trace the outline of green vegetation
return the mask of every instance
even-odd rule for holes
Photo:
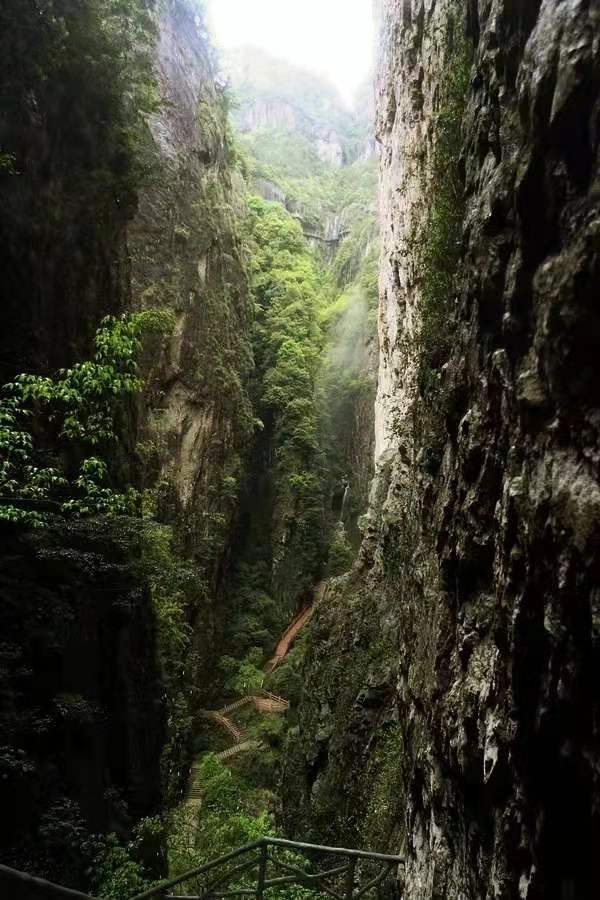
[[[360,541],[358,519],[366,511],[371,471],[372,449],[370,443],[376,385],[375,365],[376,361],[376,330],[378,303],[378,242],[374,241],[366,255],[363,251],[357,275],[349,287],[344,290],[322,311],[321,322],[329,338],[320,373],[321,443],[326,452],[330,493],[341,492],[341,485],[348,484],[349,490],[344,507],[344,523],[348,540],[355,552]],[[344,242],[338,254],[343,253]]]
[[[274,496],[273,513],[274,572],[273,581],[276,595],[296,598],[315,582],[323,559],[323,465],[318,442],[318,414],[315,390],[322,340],[317,313],[323,302],[322,282],[315,260],[309,251],[299,225],[280,205],[253,198],[251,202],[252,284],[256,302],[256,328],[255,355],[257,371],[262,383],[258,406],[261,417],[271,431],[273,451],[272,479]]]
[[[157,97],[152,69],[151,50],[154,41],[153,0],[88,0],[84,4],[58,0],[41,4],[32,0],[5,0],[0,11],[0,80],[2,84],[3,110],[7,122],[17,122],[33,96],[38,107],[51,116],[62,116],[61,125],[73,145],[63,149],[72,166],[69,173],[72,190],[82,192],[88,199],[93,193],[99,211],[118,198],[121,205],[131,200],[140,181],[147,173],[147,161],[142,151],[145,117],[156,107]],[[21,171],[28,148],[14,138],[9,127],[4,133],[6,142],[1,157],[3,171]],[[89,143],[90,158],[80,153],[81,143]],[[53,215],[60,217],[61,209],[57,199]],[[84,134],[80,124],[88,122],[88,133]],[[110,129],[101,125],[110,122]]]
[[[6,334],[20,330],[15,352],[6,356],[6,381],[11,380],[0,393],[0,518],[10,540],[79,558],[68,539],[75,534],[101,567],[105,554],[116,553],[123,572],[135,577],[136,600],[146,613],[148,675],[153,674],[153,624],[146,588],[151,588],[163,684],[153,683],[156,695],[137,698],[140,706],[154,704],[154,722],[160,726],[160,703],[165,700],[168,732],[162,760],[163,799],[170,805],[181,797],[181,773],[191,751],[190,681],[194,679],[204,639],[202,615],[225,551],[241,478],[241,444],[253,433],[255,419],[244,385],[251,363],[247,277],[237,237],[242,203],[231,187],[235,154],[226,139],[227,100],[200,104],[198,122],[211,165],[201,155],[193,178],[185,151],[176,159],[177,172],[169,171],[174,190],[166,196],[166,210],[153,204],[167,182],[146,121],[158,109],[154,74],[155,0],[6,0],[0,10],[0,81],[2,82],[2,143],[0,147],[0,180],[3,188],[2,234],[12,281],[6,283],[11,315]],[[137,832],[126,850],[132,824],[126,802],[101,797],[103,761],[90,761],[90,804],[96,803],[96,816],[118,822],[119,836],[94,849],[76,808],[43,808],[47,791],[77,795],[81,785],[64,773],[47,776],[26,757],[12,767],[12,747],[6,764],[31,780],[31,834],[38,838],[38,805],[43,809],[40,865],[33,854],[30,869],[78,887],[87,886],[95,855],[105,895],[121,898],[158,873],[140,858]],[[206,480],[198,488],[195,519],[183,522],[174,514],[173,487],[163,475],[171,449],[146,427],[145,413],[162,407],[164,338],[185,310],[200,338],[183,361],[185,376],[198,390],[194,401],[214,410],[215,432],[205,460]],[[62,690],[48,701],[53,706],[45,726],[42,711],[27,712],[40,729],[52,725],[52,715],[74,729],[88,727],[96,712],[85,696]],[[77,616],[57,601],[57,617],[72,642],[78,626]],[[105,311],[120,311],[130,299],[145,312],[102,321],[92,349],[94,331]],[[59,363],[46,362],[51,335],[59,333]],[[138,268],[133,245],[144,228],[148,243]],[[51,642],[54,619],[40,625],[40,644]],[[175,248],[173,264],[150,243],[155,234],[160,247]],[[142,779],[156,747],[143,749]],[[215,248],[202,280],[197,263]],[[10,664],[19,659],[20,648],[6,644]],[[94,530],[107,538],[96,547],[86,536]],[[56,284],[40,284],[46,273],[57,273]],[[3,688],[14,689],[2,663]],[[29,354],[32,331],[40,343]],[[29,664],[39,678],[36,652]],[[113,766],[126,764],[116,749]],[[175,209],[172,235],[164,235]],[[141,220],[149,208],[153,227]],[[125,226],[137,215],[126,239]],[[64,855],[65,872],[55,865]],[[136,443],[140,418],[142,445]],[[228,432],[219,445],[218,429]]]
[[[354,560],[355,553],[348,540],[343,523],[339,523],[333,531],[329,546],[328,563],[328,569],[327,573],[329,577],[335,577],[343,574],[349,570]]]
[[[398,723],[391,722],[382,728],[373,751],[370,755],[367,776],[365,780],[369,785],[369,794],[366,800],[366,813],[363,825],[363,834],[367,836],[373,847],[389,847],[392,833],[402,819],[404,805],[403,776],[403,761],[404,745],[402,729]]]
[[[225,766],[212,754],[206,754],[200,764],[196,783],[201,790],[203,799],[200,811],[191,807],[183,808],[178,812],[169,842],[169,870],[172,876],[177,876],[264,836],[278,836],[278,831],[275,822],[276,797],[267,791],[254,788],[240,771]],[[314,893],[295,884],[273,889],[268,892],[280,900],[308,900],[315,897]],[[285,863],[310,872],[310,864],[302,854],[283,852],[280,857]],[[236,886],[248,890],[256,887],[256,869],[246,875],[242,875]],[[199,878],[197,883],[186,883],[186,889],[194,887],[201,894],[202,882]]]
[[[420,276],[421,302],[421,321],[419,383],[422,396],[433,407],[438,405],[442,365],[447,362],[453,343],[453,330],[452,326],[457,289],[456,278],[461,252],[462,229],[465,209],[464,180],[460,165],[460,156],[462,148],[462,125],[471,70],[471,50],[460,29],[451,22],[447,31],[454,36],[445,65],[438,110],[436,114],[434,152],[429,179],[428,192],[432,199],[428,217],[425,223],[418,257]]]
[[[273,833],[274,825],[272,812],[267,808],[273,799],[247,781],[238,771],[223,764],[212,754],[207,754],[203,757],[197,776],[197,783],[202,792],[202,806],[200,810],[183,807],[176,815],[169,837],[169,870],[174,876],[218,857],[265,834]]]
[[[242,146],[256,160],[260,160],[260,166],[255,165],[254,173],[267,179],[276,172],[277,181],[283,175],[287,187],[293,190],[293,185],[303,185],[303,180],[324,175],[328,167],[319,158],[313,142],[301,134],[277,129],[266,129],[243,136]]]
[[[235,797],[255,819],[274,812],[284,744],[297,725],[295,708],[302,689],[302,666],[307,636],[303,632],[283,664],[268,676],[263,670],[277,640],[300,605],[307,601],[321,577],[339,575],[351,568],[360,536],[355,522],[366,506],[372,451],[362,435],[370,434],[375,385],[373,343],[376,329],[378,294],[377,164],[374,158],[336,168],[319,159],[314,135],[321,126],[336,127],[350,160],[367,139],[349,113],[331,114],[338,101],[319,86],[312,96],[313,79],[299,83],[294,73],[274,71],[260,63],[237,79],[238,108],[233,117],[242,122],[254,103],[271,98],[293,104],[300,124],[293,128],[258,129],[240,137],[240,151],[250,183],[257,190],[284,199],[283,203],[250,197],[247,242],[255,310],[251,396],[255,414],[261,421],[248,461],[249,477],[242,484],[241,522],[228,589],[227,636],[220,668],[225,702],[264,688],[290,700],[291,707],[285,715],[261,716],[250,706],[235,711],[235,720],[246,737],[260,742],[262,750],[240,755],[229,764]],[[210,741],[215,750],[228,745],[219,730]],[[229,820],[222,808],[212,828]],[[326,234],[335,235],[332,244],[324,240]]]
[[[308,121],[316,131],[335,131],[339,136],[346,150],[349,161],[355,158],[356,149],[363,142],[368,130],[344,107],[341,99],[335,88],[326,81],[311,73],[269,56],[262,51],[252,48],[245,48],[230,54],[229,61],[235,87],[234,94],[237,108],[234,118],[236,124],[243,120],[249,108],[262,101],[273,102],[288,106],[292,110],[296,120],[293,131],[299,131]]]
[[[137,368],[143,339],[148,333],[163,334],[173,326],[173,319],[167,312],[156,310],[118,319],[106,319],[97,332],[93,359],[78,364],[51,377],[24,374],[2,389],[0,396],[0,495],[0,519],[37,526],[44,525],[44,513],[34,507],[59,509],[64,515],[134,514],[139,496],[130,486],[121,491],[115,485],[118,479],[110,456],[118,443],[119,433],[125,426],[122,416],[124,407],[142,387]]]
[[[193,726],[191,703],[196,694],[190,690],[189,678],[185,675],[195,670],[198,652],[193,645],[193,629],[190,623],[201,599],[205,598],[207,587],[197,567],[182,553],[175,536],[173,526],[158,523],[152,516],[151,511],[145,511],[142,530],[141,557],[139,564],[140,578],[149,584],[157,623],[157,645],[168,714],[167,736],[161,759],[161,779],[165,806],[170,807],[179,800],[181,788],[180,761],[187,759]]]
[[[94,888],[104,900],[126,900],[147,889],[165,870],[165,848],[166,844],[165,823],[158,817],[142,819],[134,828],[131,841],[125,849],[115,835],[111,834],[96,841],[93,868]]]
[[[241,697],[257,692],[262,688],[265,677],[263,666],[265,662],[261,648],[253,647],[241,661],[229,656],[223,656],[220,661],[220,666],[224,679],[224,686],[227,692],[231,692],[235,696]]]
[[[351,567],[359,538],[355,521],[365,509],[371,451],[360,444],[363,432],[370,433],[375,384],[370,343],[375,337],[377,298],[376,160],[356,162],[337,170],[319,161],[312,143],[300,133],[259,131],[242,138],[242,151],[249,176],[259,189],[263,178],[287,197],[287,206],[252,196],[248,202],[247,244],[251,267],[251,286],[255,303],[254,352],[255,367],[250,390],[255,414],[261,421],[248,462],[249,475],[242,492],[241,524],[228,591],[227,633],[219,668],[224,702],[266,689],[291,701],[286,715],[261,715],[249,704],[232,715],[246,738],[259,742],[262,749],[242,754],[224,766],[209,756],[203,758],[199,780],[205,798],[218,786],[222,800],[207,811],[203,800],[198,830],[188,807],[178,812],[172,827],[171,868],[179,871],[269,830],[277,811],[280,770],[285,745],[298,726],[295,707],[302,691],[302,668],[308,634],[302,633],[284,663],[267,676],[264,666],[298,606],[307,601],[320,577],[340,575]],[[305,233],[323,233],[325,221],[338,219],[341,239],[329,255],[310,245]],[[230,744],[217,725],[209,746],[218,750]],[[351,486],[340,509],[333,502],[350,478]]]
[[[180,554],[171,528],[154,520],[154,506],[131,486],[123,483],[123,438],[128,428],[127,409],[145,385],[139,361],[151,344],[160,344],[173,326],[173,314],[167,309],[153,309],[117,319],[108,317],[97,332],[94,357],[57,373],[54,377],[22,375],[3,389],[0,407],[0,449],[3,457],[0,469],[1,519],[25,526],[56,530],[56,512],[68,517],[96,517],[133,516],[139,519],[141,557],[132,563],[141,584],[149,584],[157,620],[157,639],[169,719],[168,736],[162,759],[163,792],[167,803],[175,803],[180,791],[179,766],[187,751],[191,730],[189,694],[185,681],[185,668],[194,665],[191,644],[190,610],[206,590],[197,569]],[[104,896],[119,898],[135,894],[148,884],[149,873],[161,871],[155,863],[144,869],[137,857],[147,842],[139,825],[127,850],[113,835],[93,849],[81,824],[82,840],[72,850],[81,862],[93,854]],[[57,699],[64,719],[87,721],[91,714],[82,698],[65,695]],[[70,822],[62,817],[54,831],[57,841]],[[126,519],[121,528],[129,527],[132,519]]]
[[[60,530],[95,528],[118,544],[119,562],[146,605],[149,588],[155,617],[145,617],[151,647],[155,628],[162,681],[156,690],[167,710],[167,737],[162,758],[163,800],[169,809],[179,802],[195,728],[194,713],[212,689],[234,698],[267,687],[297,703],[300,694],[304,635],[275,674],[265,676],[264,668],[278,636],[324,574],[338,575],[351,566],[355,548],[332,501],[357,456],[349,453],[357,407],[367,408],[373,392],[369,354],[353,352],[373,335],[375,241],[375,161],[358,161],[337,170],[322,161],[307,135],[278,131],[235,142],[228,125],[229,98],[201,102],[195,112],[201,140],[196,152],[161,160],[145,123],[158,104],[150,54],[154,39],[154,0],[7,1],[0,12],[0,71],[7,114],[0,152],[0,175],[16,210],[24,206],[15,192],[21,173],[31,195],[25,217],[42,229],[50,258],[67,234],[84,270],[103,256],[93,288],[108,293],[96,306],[83,291],[81,323],[70,290],[73,342],[64,350],[69,366],[51,375],[51,366],[11,378],[0,395],[0,520],[40,531],[31,539],[41,543]],[[274,829],[281,748],[296,715],[257,716],[250,708],[241,714],[242,725],[263,748],[224,767],[209,753],[201,763],[202,810],[190,845],[187,809],[133,825],[121,788],[104,801],[117,834],[91,840],[75,804],[49,806],[39,831],[48,857],[47,875],[82,887],[95,869],[95,892],[122,899],[143,889],[164,870],[165,827],[169,832],[169,860],[173,873]],[[297,72],[281,94],[319,129],[335,129],[347,162],[356,159],[365,142],[364,129],[317,80]],[[168,418],[175,408],[180,417],[199,409],[196,425],[210,434],[200,453],[194,444],[184,462],[192,470],[194,497],[187,503],[169,468],[182,435]],[[51,701],[55,716],[75,729],[91,725],[97,713],[91,700],[61,686]],[[111,293],[112,277],[121,276],[121,236],[136,211],[128,237],[132,294],[143,313],[105,319],[88,347],[103,310],[122,310],[128,291],[127,278]],[[270,179],[286,196],[288,208],[252,197],[245,217],[239,187],[241,177]],[[229,552],[241,492],[253,514],[248,536]],[[30,109],[40,110],[39,143],[48,147],[47,158],[30,154]],[[165,335],[171,335],[173,372],[163,372]],[[167,377],[184,388],[181,412],[169,392]],[[266,95],[279,74],[257,68]],[[347,503],[353,517],[361,509],[362,496],[357,489]],[[218,614],[224,608],[228,634],[220,647]],[[11,756],[6,763],[26,776],[28,762]],[[65,846],[65,872],[53,869]],[[311,231],[322,239],[317,250],[306,240]],[[208,652],[213,637],[219,666]],[[247,303],[249,273],[254,310]],[[99,566],[107,547],[98,545]],[[238,240],[243,220],[245,249]]]
[[[251,111],[256,108],[260,123],[262,101],[269,101],[268,109],[277,109],[280,100],[290,104],[294,111],[294,124],[283,121],[280,127],[258,127],[241,136],[250,178],[258,190],[281,201],[311,241],[311,251],[317,261],[321,296],[318,304],[319,360],[316,382],[318,419],[317,440],[321,455],[324,484],[324,525],[326,533],[334,524],[339,484],[349,478],[350,490],[346,506],[349,541],[355,550],[360,540],[357,519],[366,507],[372,450],[364,434],[370,434],[375,390],[375,344],[378,298],[377,158],[355,159],[359,150],[364,151],[369,138],[369,125],[343,109],[338,117],[330,111],[340,103],[321,87],[322,99],[313,98],[309,86],[315,81],[310,75],[306,86],[294,69],[270,60],[247,60],[243,52],[234,76],[240,109],[235,115],[243,124],[252,119]],[[346,164],[339,167],[323,161],[318,157],[318,136],[332,131],[343,147]],[[322,102],[327,106],[326,118],[322,118]]]

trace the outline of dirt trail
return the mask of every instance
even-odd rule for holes
[[[270,674],[284,661],[290,650],[292,645],[298,634],[310,619],[313,613],[313,606],[308,604],[292,622],[281,638],[276,648],[275,653],[271,660],[265,665],[265,673]]]
[[[229,718],[229,714],[252,704],[257,712],[264,715],[279,714],[284,713],[290,706],[289,700],[262,689],[260,695],[250,694],[230,703],[217,711],[205,710],[201,711],[201,715],[217,723],[233,737],[235,743],[230,747],[216,754],[218,760],[224,761],[244,752],[260,750],[264,747],[262,742],[245,738],[245,732]],[[312,602],[305,606],[286,629],[278,643],[274,655],[265,666],[265,673],[270,674],[285,660],[296,638],[312,617],[316,603],[324,598],[327,588],[326,582],[320,582],[315,586]],[[200,789],[196,784],[199,763],[197,761],[192,768],[186,801],[189,804],[200,804]]]
[[[312,601],[303,608],[288,627],[282,636],[276,647],[275,654],[265,667],[265,672],[268,674],[272,673],[286,658],[297,636],[310,620],[314,612],[316,603],[324,598],[327,588],[327,582],[319,582],[314,588]]]

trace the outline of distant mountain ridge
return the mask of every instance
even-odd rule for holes
[[[336,89],[324,78],[277,59],[256,48],[246,47],[230,52],[224,60],[231,82],[236,105],[234,120],[238,131],[244,134],[266,131],[300,135],[307,143],[308,147],[320,162],[337,167],[351,163],[372,153],[374,143],[370,135],[373,130],[373,104],[366,91],[361,93],[362,107],[359,111],[348,110]]]

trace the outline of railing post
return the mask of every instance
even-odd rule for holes
[[[357,861],[355,857],[349,859],[348,870],[346,875],[345,896],[345,900],[352,900],[354,892],[354,887],[356,863]]]
[[[268,852],[268,847],[266,842],[262,845],[259,866],[256,896],[256,900],[263,900],[267,872]]]

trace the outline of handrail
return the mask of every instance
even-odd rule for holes
[[[312,844],[277,838],[272,838],[268,837],[260,839],[269,845],[280,846],[286,847],[292,849],[300,849],[333,855],[345,856],[352,858],[369,859],[399,864],[405,864],[405,859],[401,856],[368,851],[356,850]]]
[[[166,891],[187,881],[196,878],[229,861],[256,849],[266,849],[270,846],[286,848],[292,850],[313,852],[328,855],[340,856],[355,860],[362,859],[386,863],[390,866],[395,865],[402,865],[406,862],[403,857],[396,855],[335,847],[300,842],[278,838],[262,837],[251,843],[243,846],[219,858],[174,878],[163,882],[134,897],[133,900],[146,900],[150,898],[163,896]]]
[[[69,898],[73,900],[99,900],[90,895],[82,893],[76,890],[62,886],[30,874],[13,869],[4,865],[0,865],[0,876],[5,876],[24,885],[34,886],[39,888],[46,893],[53,893],[58,896]]]
[[[173,879],[165,881],[134,897],[133,900],[146,900],[151,897],[160,896],[164,891],[168,889],[207,872],[214,868],[242,855],[254,849],[258,849],[264,846],[265,838],[260,838],[253,842],[243,846],[215,860],[214,860]]]
[[[260,850],[261,854],[237,866],[220,876],[200,892],[202,897],[214,897],[253,896],[262,900],[265,889],[297,881],[308,886],[330,876],[347,872],[348,884],[343,897],[328,886],[321,883],[321,891],[341,900],[358,900],[387,876],[394,865],[402,865],[406,862],[402,856],[389,854],[306,843],[279,838],[263,837],[254,841],[172,879],[166,880],[136,896],[133,900],[148,900],[155,897],[165,897],[168,890],[207,873],[254,850]],[[266,878],[267,852],[270,846],[311,853],[348,858],[348,865],[313,874],[305,873],[273,858],[272,862],[291,873],[296,873],[293,878],[289,877],[270,879]],[[0,883],[3,876],[27,885],[39,888],[46,895],[52,894],[73,900],[101,900],[87,894],[55,884],[44,879],[0,865]],[[254,890],[235,890],[212,893],[222,882],[229,882],[232,875],[239,874],[255,865],[259,866],[258,887]],[[355,893],[354,888],[354,868],[358,860],[368,860],[384,863],[384,868]]]

